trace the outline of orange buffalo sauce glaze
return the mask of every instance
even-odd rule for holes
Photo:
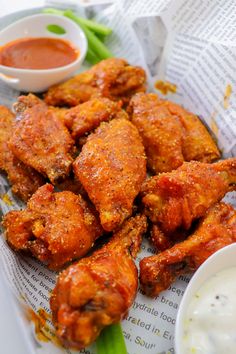
[[[8,66],[10,67],[26,69],[48,69],[55,68],[67,65],[71,63],[77,59],[79,54],[78,50],[74,48],[70,42],[66,40],[54,38],[40,38],[23,38],[12,41],[1,47],[0,48],[0,65]]]

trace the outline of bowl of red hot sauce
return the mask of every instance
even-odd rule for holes
[[[83,30],[76,24],[67,18],[60,16],[48,14],[40,14],[23,18],[7,27],[0,32],[0,80],[4,81],[11,87],[21,91],[34,92],[42,92],[46,90],[51,86],[65,80],[74,74],[80,67],[85,57],[87,50],[87,41]]]

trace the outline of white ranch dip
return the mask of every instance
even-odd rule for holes
[[[184,350],[183,354],[236,354],[236,267],[232,267],[215,274],[206,281],[191,300],[184,323],[184,331],[183,346]]]

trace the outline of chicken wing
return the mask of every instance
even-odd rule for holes
[[[106,98],[100,97],[102,98],[95,98],[68,110],[68,111],[65,115],[65,123],[71,132],[73,138],[77,139],[88,133],[93,130],[99,126],[101,122],[105,121],[106,122],[111,120],[114,118],[119,118],[130,119],[125,111],[121,109],[120,103],[112,101]]]
[[[45,96],[45,100],[47,104],[55,106],[61,106],[65,105],[70,106],[74,106],[86,101],[93,97],[103,96],[111,99],[117,101],[121,100],[124,104],[128,103],[130,98],[134,93],[145,91],[146,75],[142,68],[129,65],[124,59],[115,58],[111,58],[102,61],[94,66],[90,69],[76,76],[61,84],[54,86],[48,90]]]
[[[134,96],[131,100],[128,110],[131,114],[131,121],[138,129],[143,141],[147,156],[147,165],[154,173],[167,172],[177,168],[184,162],[184,159],[182,151],[182,141],[183,133],[182,128],[177,117],[171,115],[166,107],[162,105],[157,95],[153,94],[145,94],[141,93]]]
[[[53,321],[56,327],[58,336],[65,346],[80,349],[84,348],[94,341],[99,335],[102,329],[110,324],[117,323],[125,317],[136,295],[138,284],[138,273],[133,258],[135,258],[141,243],[141,236],[146,230],[146,220],[144,216],[137,216],[125,222],[120,230],[112,238],[109,243],[104,246],[89,257],[83,259],[72,265],[61,273],[51,297],[51,308],[53,317]]]
[[[235,190],[236,176],[236,158],[232,158],[212,164],[203,163],[194,161],[190,162],[186,162],[176,170],[168,173],[164,173],[157,176],[152,177],[143,184],[141,192],[142,198],[142,202],[145,207],[145,212],[153,222],[158,224],[161,230],[166,233],[171,233],[180,227],[185,229],[189,229],[195,219],[202,217],[205,213],[207,209],[217,202],[221,200],[228,191]]]
[[[30,167],[26,165],[17,159],[13,154],[9,147],[8,143],[10,138],[12,134],[13,128],[14,116],[9,109],[3,106],[0,106],[0,169],[6,172],[10,182],[12,186],[12,191],[19,197],[24,201],[27,201],[36,190],[44,183],[44,179],[40,174]]]
[[[175,245],[171,248],[164,251],[156,255],[142,259],[140,263],[140,277],[141,285],[145,293],[150,296],[156,296],[162,291],[168,288],[171,284],[178,276],[195,270],[211,255],[218,250],[229,244],[236,242],[236,212],[233,207],[224,203],[218,203],[209,210],[199,224],[196,230],[189,238],[182,242]]]
[[[11,211],[5,215],[3,222],[6,232],[6,237],[9,244],[15,251],[27,251],[37,258],[41,261],[47,263],[51,269],[55,269],[59,268],[67,262],[85,255],[92,246],[96,238],[102,234],[102,229],[95,216],[81,196],[68,191],[53,193],[53,185],[47,184],[38,189],[28,202],[26,210],[20,211]]]
[[[71,165],[73,160],[71,154],[73,150],[74,142],[63,123],[52,110],[48,109],[47,105],[42,101],[34,96],[31,100],[32,94],[30,97],[24,96],[19,98],[19,104],[14,106],[17,113],[17,120],[15,123],[13,133],[10,142],[10,146],[13,152],[19,160],[30,166],[45,176],[49,178],[52,183],[56,183],[57,180],[65,178],[70,173]]]
[[[82,149],[82,151],[73,164],[75,174],[82,184],[99,213],[102,226],[107,231],[111,231],[122,224],[125,219],[131,215],[132,211],[133,202],[140,190],[142,183],[146,176],[146,160],[144,152],[144,148],[137,130],[128,120],[122,119],[115,119],[108,123],[102,123],[95,133],[90,135]]]
[[[169,101],[162,100],[155,94],[138,93],[132,98],[128,110],[131,114],[131,120],[137,127],[143,140],[147,155],[147,162],[149,167],[154,173],[167,172],[176,169],[185,161],[197,160],[204,162],[211,162],[220,157],[219,150],[205,127],[198,118],[198,117],[182,108],[182,107]]]
[[[220,153],[218,147],[205,127],[197,116],[191,113],[183,108],[179,105],[169,101],[162,100],[162,102],[168,109],[170,113],[174,116],[178,117],[182,126],[184,130],[182,149],[184,158],[185,161],[189,161],[194,160],[202,162],[206,162],[210,163],[220,158]]]

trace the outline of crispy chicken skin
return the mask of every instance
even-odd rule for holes
[[[124,104],[128,103],[132,95],[137,92],[144,92],[146,89],[145,85],[146,83],[146,74],[142,68],[129,65],[126,60],[117,58],[111,58],[102,61],[88,70],[72,78],[61,84],[51,87],[45,95],[45,100],[47,104],[55,106],[75,106],[90,99],[90,98],[102,96],[117,101],[121,100]]]
[[[71,132],[73,138],[77,139],[88,133],[93,130],[99,126],[102,121],[106,122],[111,120],[114,118],[119,118],[130,119],[125,111],[121,109],[121,106],[119,102],[115,102],[103,97],[95,98],[88,101],[68,110],[68,111],[65,115],[65,123]]]
[[[13,128],[14,116],[9,109],[3,106],[0,106],[0,169],[6,172],[9,180],[12,186],[12,191],[20,198],[24,201],[27,201],[36,190],[44,183],[44,179],[40,174],[30,167],[26,165],[17,159],[13,154],[9,147],[8,143],[10,138],[12,134]]]
[[[29,95],[23,95],[18,97],[18,101],[13,105],[15,112],[19,115],[23,112],[24,112],[26,108],[31,108],[35,105],[40,104],[44,103],[43,102],[40,98],[35,95],[31,93],[27,94]],[[68,108],[49,106],[47,106],[49,110],[51,110],[55,115],[56,113],[57,118],[61,120],[64,125],[65,123],[65,115],[69,109]]]
[[[157,223],[162,231],[166,233],[171,233],[180,227],[187,229],[191,227],[193,220],[202,217],[209,207],[222,199],[228,191],[235,190],[236,176],[236,158],[223,160],[213,164],[202,163],[194,161],[190,162],[186,162],[176,170],[156,176],[152,177],[143,184],[141,192],[142,202],[145,207],[145,213],[149,216],[153,223]]]
[[[98,336],[103,328],[111,324],[116,323],[123,319],[126,315],[133,302],[137,292],[138,282],[138,272],[133,260],[139,250],[141,242],[141,236],[146,230],[147,225],[145,216],[138,216],[131,218],[124,223],[121,228],[112,238],[110,242],[95,252],[89,257],[83,259],[73,264],[59,275],[56,286],[52,294],[50,303],[53,317],[53,321],[57,330],[57,335],[65,346],[80,349],[84,348],[94,341]]]
[[[131,99],[128,111],[131,115],[131,120],[137,127],[142,138],[146,150],[148,167],[155,173],[164,172],[168,172],[177,168],[185,161],[197,160],[204,162],[211,162],[220,157],[219,150],[205,127],[198,118],[198,117],[184,109],[180,106],[169,101],[161,100],[156,94],[138,93]]]
[[[76,159],[73,165],[75,174],[82,184],[99,213],[102,226],[107,231],[111,231],[122,224],[125,219],[131,215],[132,211],[133,201],[138,194],[142,184],[146,176],[146,160],[141,139],[135,126],[127,120],[123,119],[116,119],[106,123],[101,123],[100,127],[92,134],[88,138],[80,154]]]
[[[220,158],[220,154],[219,149],[206,128],[197,116],[189,112],[179,105],[169,101],[162,100],[162,104],[164,104],[172,115],[178,117],[181,124],[184,132],[182,149],[185,162],[193,160],[210,163]]]
[[[177,168],[184,162],[184,159],[182,151],[182,137],[183,135],[182,128],[177,117],[171,115],[166,107],[162,105],[157,95],[153,94],[145,94],[141,93],[134,96],[131,100],[130,105],[127,112],[131,113],[131,121],[137,128],[143,140],[143,143],[145,147],[147,158],[147,165],[154,173],[167,172]]]
[[[89,251],[93,244],[95,239],[102,234],[102,229],[98,221],[86,203],[81,196],[68,191],[53,193],[54,186],[47,184],[40,187],[27,203],[27,208],[22,211],[11,211],[5,215],[3,222],[6,232],[7,241],[12,248],[17,251],[27,251],[37,258],[41,261],[46,263],[52,269],[58,269],[66,263],[74,259],[76,259],[84,255]]]
[[[46,177],[48,177],[51,182],[54,183],[59,179],[63,179],[69,174],[73,160],[71,156],[74,144],[74,142],[67,129],[62,122],[53,111],[49,109],[45,103],[31,94],[30,97],[26,96],[19,97],[19,104],[15,104],[15,109],[17,113],[17,119],[15,123],[12,136],[10,140],[10,147],[18,159],[35,169]]]
[[[206,214],[200,222],[196,230],[189,238],[182,242],[175,245],[171,248],[164,251],[156,255],[142,259],[140,263],[140,277],[141,285],[145,293],[150,296],[157,296],[161,291],[166,290],[177,277],[182,274],[188,273],[195,270],[212,254],[223,247],[236,241],[236,212],[233,207],[224,203],[218,203],[208,210]]]

